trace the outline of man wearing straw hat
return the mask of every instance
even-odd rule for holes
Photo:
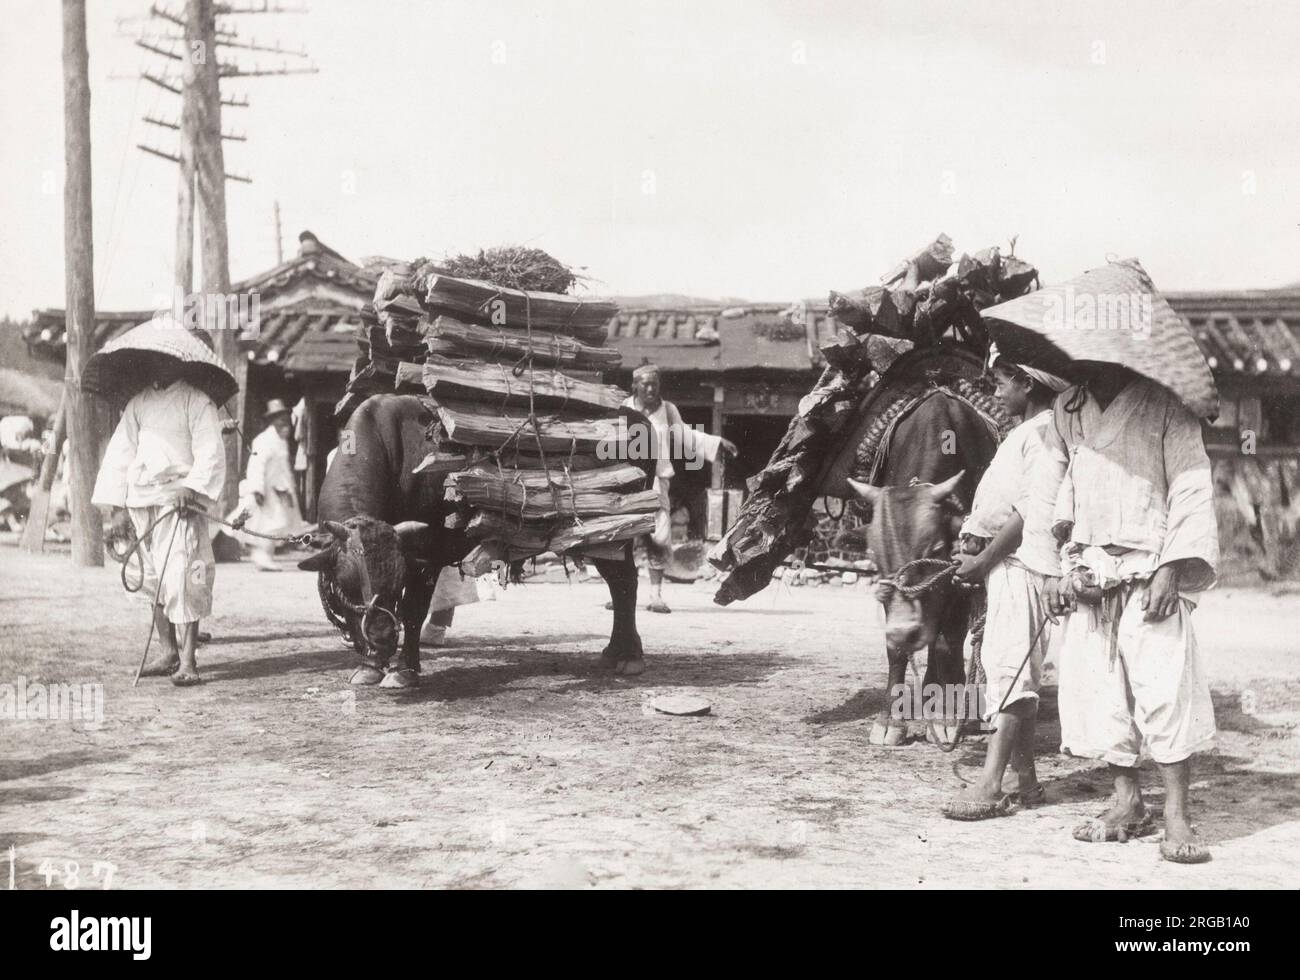
[[[1215,583],[1218,547],[1211,472],[1198,417],[1215,417],[1218,400],[1211,373],[1187,327],[1161,296],[1137,260],[1129,258],[982,312],[1000,349],[1016,348],[1018,358],[1074,358],[1069,373],[1081,383],[1056,397],[1047,446],[1065,475],[1044,466],[1041,478],[1057,482],[1053,529],[1062,545],[1062,577],[1048,582],[1043,597],[1052,616],[1066,615],[1058,676],[1062,751],[1108,762],[1115,787],[1114,806],[1074,829],[1074,838],[1087,842],[1121,841],[1154,832],[1154,823],[1141,794],[1138,764],[1144,752],[1158,765],[1165,788],[1163,859],[1177,863],[1200,863],[1211,857],[1194,832],[1189,811],[1190,758],[1215,744],[1213,705],[1192,626],[1193,596]]]
[[[302,519],[298,503],[288,443],[292,430],[291,410],[279,398],[268,401],[265,414],[266,428],[253,439],[245,478],[240,487],[241,508],[252,514],[243,528],[262,534],[277,534],[302,525]],[[280,571],[274,562],[274,542],[264,537],[241,535],[249,543],[253,564],[261,571]]]
[[[153,603],[152,613],[160,644],[159,654],[143,665],[142,676],[169,676],[178,687],[200,683],[195,656],[200,620],[211,613],[215,566],[206,517],[216,507],[225,479],[225,452],[216,400],[226,401],[238,387],[213,353],[175,322],[165,317],[140,325],[110,343],[92,359],[84,379],[86,387],[111,398],[128,399],[104,457],[92,496],[92,503],[111,510],[115,533],[138,538],[142,574],[139,592]]]
[[[719,448],[733,456],[739,451],[734,443],[722,437],[708,434],[685,425],[676,406],[662,398],[660,370],[655,364],[644,364],[633,371],[633,394],[622,404],[645,415],[650,422],[654,435],[654,454],[657,461],[653,488],[660,494],[660,503],[653,532],[645,537],[645,547],[651,587],[651,600],[647,607],[650,612],[671,613],[662,595],[664,573],[672,554],[670,487],[674,472],[673,459],[678,456],[690,462],[703,458],[710,462],[715,461]]]

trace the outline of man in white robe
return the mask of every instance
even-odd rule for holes
[[[1057,537],[1068,543],[1062,578],[1050,583],[1045,595],[1050,613],[1067,614],[1061,653],[1059,703],[1063,752],[1107,761],[1115,783],[1116,804],[1094,820],[1075,828],[1076,840],[1121,840],[1154,830],[1141,795],[1137,765],[1144,749],[1158,765],[1166,788],[1164,858],[1181,864],[1209,860],[1209,853],[1195,838],[1187,806],[1191,755],[1212,748],[1216,733],[1211,698],[1191,622],[1192,596],[1215,583],[1218,545],[1210,466],[1197,419],[1168,390],[1121,367],[1104,364],[1084,388],[1071,388],[1057,398],[1048,445],[1068,467],[1058,490],[1055,516]]]
[[[685,425],[676,406],[661,397],[660,372],[656,365],[644,365],[633,371],[633,394],[622,404],[645,415],[650,421],[654,435],[654,456],[657,462],[653,487],[659,494],[660,501],[653,532],[644,538],[651,588],[651,600],[647,607],[650,612],[671,613],[662,596],[663,577],[672,553],[670,486],[674,473],[673,458],[682,458],[690,465],[700,464],[700,460],[714,462],[720,448],[733,457],[738,451],[734,442]]]
[[[289,409],[277,398],[268,402],[265,418],[268,425],[251,443],[246,475],[240,486],[241,509],[251,514],[243,528],[260,534],[282,534],[300,527],[303,521],[298,503],[296,483],[291,463],[288,439],[292,431]],[[261,571],[280,571],[274,560],[275,541],[262,537],[244,535],[243,539],[249,544],[253,564]]]
[[[103,458],[91,502],[111,511],[115,528],[121,533],[131,524],[142,545],[139,551],[144,579],[137,594],[157,603],[152,610],[161,650],[141,671],[148,676],[170,675],[178,687],[200,683],[195,657],[200,619],[211,614],[215,566],[206,517],[216,506],[225,478],[225,452],[217,407],[206,394],[180,378],[180,362],[165,355],[141,352],[140,358],[154,358],[153,382],[129,400]]]
[[[963,543],[982,542],[984,547],[959,554],[955,583],[965,588],[983,580],[987,598],[981,657],[986,676],[981,720],[994,724],[981,777],[943,806],[942,813],[950,819],[977,820],[1006,815],[1017,806],[1037,805],[1045,800],[1034,762],[1035,728],[1042,671],[1050,636],[1040,598],[1047,580],[1059,573],[1059,559],[1051,530],[1055,494],[1034,495],[1037,471],[1053,464],[1044,437],[1052,422],[1052,400],[1069,385],[1064,379],[1033,367],[1011,363],[992,355],[997,398],[1008,415],[1024,419],[1005,438],[981,480],[961,534]],[[1009,763],[1016,779],[1012,790],[1003,793],[1003,777]]]

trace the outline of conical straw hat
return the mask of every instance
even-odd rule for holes
[[[1080,373],[1070,365],[1071,360],[1120,364],[1169,389],[1198,417],[1213,419],[1218,415],[1219,398],[1209,366],[1188,327],[1155,288],[1152,280],[1136,259],[1126,259],[983,310],[981,314],[1001,354],[1013,362],[1024,363],[1071,379]]]
[[[127,399],[150,382],[138,353],[150,352],[171,356],[182,363],[184,380],[203,391],[220,407],[238,392],[238,383],[218,357],[196,335],[169,316],[158,316],[131,329],[108,343],[91,358],[83,377],[84,387],[107,398],[120,401]]]

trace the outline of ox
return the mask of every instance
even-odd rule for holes
[[[979,480],[997,450],[997,432],[981,414],[967,402],[937,388],[899,422],[888,447],[878,486],[850,480],[848,485],[869,506],[868,545],[882,575],[876,592],[884,607],[890,695],[902,689],[907,663],[914,652],[928,650],[923,686],[942,685],[945,692],[957,692],[964,682],[963,651],[970,613],[971,597],[953,586],[950,575],[940,575],[931,587],[911,596],[909,590],[935,576],[935,566],[905,567],[919,559],[950,559],[963,519]],[[896,746],[906,741],[906,722],[892,717],[888,699],[872,726],[870,741],[873,745]],[[957,736],[959,720],[944,717],[940,734],[931,726],[926,737],[951,743]]]
[[[417,396],[381,394],[369,398],[354,411],[344,431],[341,447],[327,473],[318,500],[319,531],[315,543],[321,550],[299,563],[299,568],[318,572],[318,586],[326,616],[353,645],[362,662],[352,674],[351,683],[404,689],[418,685],[420,633],[440,571],[462,559],[474,545],[462,532],[447,530],[443,522],[450,512],[440,475],[412,472],[431,450],[428,432],[435,418],[427,402]],[[619,560],[599,559],[594,562],[610,588],[614,626],[601,660],[623,674],[640,674],[644,665],[642,648],[635,622],[637,575],[629,542]],[[401,652],[395,664],[400,633]]]

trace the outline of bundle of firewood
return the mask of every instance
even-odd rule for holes
[[[600,382],[601,372],[618,367],[620,354],[604,345],[608,324],[618,311],[612,303],[452,277],[419,264],[384,272],[375,291],[373,322],[364,325],[360,356],[347,390],[357,400],[378,390],[419,395],[427,400],[435,419],[429,433],[430,450],[415,471],[443,475],[446,497],[456,505],[445,523],[479,542],[464,564],[477,572],[494,560],[512,561],[546,552],[587,551],[651,531],[659,496],[646,488],[645,470],[620,460],[628,432],[619,412],[627,393]]]
[[[987,336],[978,311],[1024,294],[1037,279],[1037,269],[1013,255],[1003,256],[997,246],[953,260],[952,240],[941,234],[936,240],[882,278],[882,284],[846,292],[830,292],[829,313],[841,323],[860,333],[879,334],[911,341],[919,346],[931,346],[951,328],[962,341],[986,348]]]
[[[722,605],[750,596],[768,585],[774,568],[809,537],[808,518],[816,497],[825,491],[829,468],[853,433],[859,431],[859,416],[876,384],[889,383],[889,367],[903,349],[933,347],[950,334],[951,341],[984,357],[989,342],[978,311],[1029,291],[1037,279],[1037,270],[1023,261],[992,248],[954,260],[951,239],[942,236],[898,265],[875,286],[844,293],[831,292],[829,313],[842,326],[834,340],[821,348],[827,365],[815,386],[800,402],[799,409],[766,467],[748,481],[749,495],[736,522],[708,555],[710,563],[727,574],[713,600]]]

